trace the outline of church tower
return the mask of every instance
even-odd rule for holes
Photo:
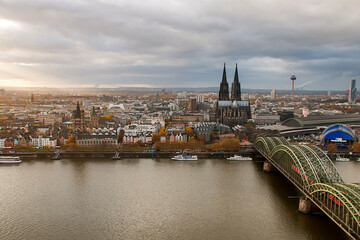
[[[225,101],[230,100],[229,97],[229,92],[227,79],[226,74],[225,64],[224,62],[224,67],[223,72],[222,81],[220,85],[219,96],[219,101]]]
[[[76,110],[73,111],[73,120],[74,118],[73,125],[73,131],[83,131],[85,127],[84,110],[80,110],[80,106],[78,101]]]
[[[241,89],[238,74],[237,63],[236,65],[235,74],[234,78],[234,82],[232,83],[231,96],[231,100],[234,101],[241,101]]]
[[[90,123],[91,127],[97,127],[99,125],[98,122],[98,118],[97,114],[95,110],[95,109],[94,105],[92,111],[90,118]]]

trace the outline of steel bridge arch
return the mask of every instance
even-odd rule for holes
[[[360,239],[360,184],[344,183],[340,175],[332,161],[320,148],[312,145],[290,145],[285,138],[272,137],[258,137],[253,146],[271,163],[293,183],[325,213],[342,229],[355,239]]]
[[[272,137],[273,141],[276,142],[276,145],[282,145],[280,144],[289,145],[291,144],[283,137]]]
[[[273,154],[277,151],[278,146],[282,145],[289,146],[291,149],[284,150],[291,158],[300,161],[299,166],[295,169],[300,169],[300,164],[303,170],[305,170],[301,173],[306,175],[308,181],[311,180],[311,182],[336,183],[342,183],[343,181],[339,173],[331,160],[322,150],[315,146],[311,145],[290,145],[286,139],[282,137],[259,137],[256,139],[255,146],[257,148],[264,152],[268,157],[272,158]]]
[[[343,182],[342,178],[341,178],[339,173],[331,160],[322,150],[315,146],[301,145],[297,147],[301,149],[311,158],[311,161],[313,165],[316,169],[318,174],[321,181],[319,182],[335,183],[339,183]]]
[[[257,148],[262,151],[268,156],[270,155],[270,149],[268,144],[266,140],[265,142],[265,137],[257,137],[255,143],[254,143],[256,148]]]
[[[286,173],[287,172],[294,179],[299,183],[305,188],[310,184],[320,182],[320,179],[318,175],[316,170],[312,164],[311,161],[307,155],[297,147],[293,145],[280,145],[273,149],[271,154],[271,158],[275,163],[280,165]]]
[[[343,221],[347,225],[358,235],[360,234],[360,228],[359,230],[360,222],[360,196],[358,192],[351,191],[351,188],[347,186],[349,184],[331,184],[317,183],[310,186],[308,190],[312,197],[313,197],[322,203],[322,207],[326,207],[329,215],[329,212],[335,213],[337,217]],[[342,205],[344,208],[340,209]],[[351,215],[347,215],[348,212]],[[331,206],[331,209],[328,207]],[[356,223],[354,226],[354,222]]]
[[[277,146],[275,142],[273,141],[272,137],[265,137],[264,139],[268,144],[270,152],[268,153],[271,153],[272,149],[273,149]]]
[[[349,183],[343,183],[343,185],[345,185],[350,188],[354,190],[360,195],[360,185],[359,184]]]
[[[308,145],[305,147],[309,148],[315,152],[320,158],[321,159],[323,164],[327,171],[329,176],[331,176],[332,182],[344,182],[341,177],[339,173],[331,159],[329,158],[325,152],[324,152],[319,148],[313,145]]]
[[[298,148],[305,152],[311,159],[312,161],[313,166],[316,168],[318,177],[319,177],[320,182],[332,182],[332,180],[328,173],[327,172],[325,167],[322,162],[320,158],[312,149],[307,147],[308,146],[300,146],[299,144]]]
[[[269,156],[274,148],[279,145],[283,144],[288,145],[290,145],[286,139],[282,137],[257,137],[254,144],[257,149],[259,149]]]

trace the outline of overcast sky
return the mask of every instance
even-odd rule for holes
[[[245,88],[280,89],[290,89],[292,84],[289,78],[294,70],[297,77],[294,87],[301,87],[305,89],[344,90],[349,88],[351,78],[360,81],[360,0],[304,0],[300,1],[276,0],[147,0],[140,1],[122,0],[0,0],[0,87],[14,86],[53,87],[114,87],[129,86],[162,87],[219,87],[221,79],[223,65],[226,61],[228,81],[232,83],[236,63],[238,63],[241,86]]]

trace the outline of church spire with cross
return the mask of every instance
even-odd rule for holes
[[[234,82],[232,84],[231,95],[231,99],[232,101],[236,100],[237,101],[241,101],[241,89],[238,74],[238,72],[237,63],[236,66],[234,78]]]
[[[224,64],[222,80],[221,85],[220,83],[219,98],[220,102],[222,100],[230,100],[229,97],[229,92],[227,79],[226,74],[225,62]]]

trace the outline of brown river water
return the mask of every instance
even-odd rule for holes
[[[349,239],[333,222],[324,215],[308,215],[298,212],[298,190],[280,174],[263,172],[261,162],[251,161],[228,162],[224,160],[211,159],[194,162],[178,162],[167,159],[125,159],[116,161],[100,159],[65,159],[56,161],[42,161],[38,160],[24,161],[18,165],[0,165],[0,239],[53,239],[189,239],[285,239],[298,240],[311,239],[316,240]],[[360,182],[360,162],[337,162],[336,166],[346,182]]]

